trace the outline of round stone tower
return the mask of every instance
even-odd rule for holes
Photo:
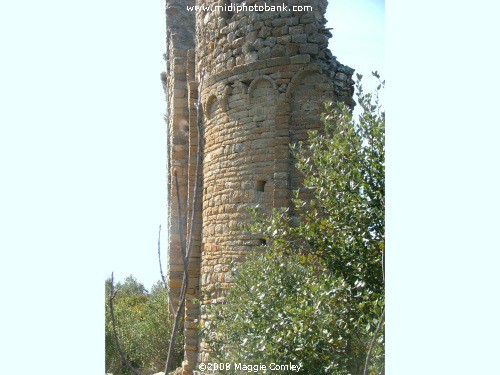
[[[186,98],[185,131],[173,120],[169,120],[170,168],[185,167],[186,181],[193,181],[193,169],[196,129],[193,121],[193,102],[200,94],[203,111],[203,141],[202,194],[196,228],[199,251],[190,262],[192,297],[201,301],[200,312],[189,302],[186,306],[186,359],[183,372],[189,373],[201,362],[208,361],[208,352],[203,343],[198,340],[193,322],[207,323],[206,307],[210,304],[221,302],[231,281],[228,262],[233,259],[242,261],[248,251],[265,244],[265,240],[244,232],[241,226],[248,218],[247,207],[257,205],[264,211],[277,207],[290,207],[291,190],[300,188],[301,177],[294,167],[294,161],[290,152],[290,144],[307,139],[307,131],[321,127],[320,116],[326,101],[343,101],[351,105],[353,92],[352,69],[339,63],[327,48],[330,32],[325,26],[326,0],[211,1],[207,0],[196,0],[195,29],[195,49],[185,53],[186,63],[178,64],[177,72],[184,72],[186,84],[182,98]],[[172,217],[176,215],[175,194],[170,194],[171,245],[175,242],[176,230]],[[170,252],[170,284],[175,287],[175,243]],[[175,139],[178,145],[187,145],[182,163],[176,163],[176,155],[172,150],[185,150],[176,146]],[[177,79],[173,71],[168,76],[167,87],[174,86]],[[204,78],[201,93],[194,93],[196,85],[202,74]],[[169,104],[178,96],[172,88]],[[174,64],[173,57],[167,57],[167,62]],[[185,133],[186,142],[179,141]],[[187,195],[190,188],[185,186]]]

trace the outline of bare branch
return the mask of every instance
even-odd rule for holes
[[[200,186],[199,176],[202,162],[202,144],[203,140],[202,136],[201,93],[203,85],[204,73],[202,73],[198,90],[198,99],[196,104],[197,118],[197,125],[198,139],[194,190],[193,197],[191,202],[192,206],[190,220],[186,235],[186,241],[183,243],[182,228],[181,207],[177,171],[174,169],[174,179],[178,211],[178,220],[180,241],[181,253],[183,261],[183,275],[178,304],[177,309],[174,313],[174,320],[167,359],[164,372],[167,374],[172,364],[174,349],[180,317],[185,305],[185,301],[188,287],[188,264],[191,254],[193,246],[193,231],[196,214],[196,209],[198,201]],[[186,205],[186,210],[190,203],[189,200]]]
[[[164,287],[165,291],[166,291],[170,306],[172,310],[173,313],[175,310],[168,285],[162,269],[161,256],[160,251],[161,247],[160,242],[161,229],[161,225],[159,225],[158,240],[158,256],[160,271],[161,277]]]
[[[202,143],[203,139],[202,132],[202,116],[201,112],[202,108],[201,103],[201,92],[203,87],[204,75],[204,71],[201,75],[198,91],[198,97],[196,105],[197,117],[197,136],[198,140],[197,149],[197,156],[195,178],[195,182],[194,193],[192,203],[193,205],[191,213],[191,217],[189,229],[188,242],[188,247],[187,256],[189,257],[192,251],[193,233],[194,222],[196,214],[196,205],[198,198],[200,187],[199,178],[199,174],[202,162]]]
[[[184,267],[183,272],[182,286],[181,287],[177,309],[173,311],[174,315],[174,320],[171,335],[168,352],[167,359],[165,366],[165,374],[167,374],[172,364],[175,345],[177,334],[178,327],[182,310],[184,306],[188,279],[187,275],[188,271],[186,256],[186,250],[182,238],[182,226],[181,213],[180,198],[178,184],[178,180],[177,171],[174,171],[174,179],[176,190],[176,195],[178,207],[179,234],[180,238],[180,244]]]
[[[184,239],[182,233],[182,210],[180,200],[180,195],[178,183],[178,179],[177,170],[174,170],[174,178],[176,191],[176,195],[178,210],[178,223],[179,229],[178,227],[179,234],[181,254],[183,262],[183,269],[185,274],[187,274],[188,270],[188,264],[186,255],[186,251],[185,242],[183,242]]]
[[[121,348],[117,333],[115,320],[114,311],[113,301],[117,293],[114,289],[114,276],[112,272],[111,279],[111,289],[109,297],[109,301],[111,317],[112,321],[114,336],[116,345],[123,364],[124,362],[130,370],[136,375],[142,375],[139,371],[133,367],[124,354]]]
[[[191,254],[193,246],[193,230],[197,209],[196,211],[200,187],[199,174],[202,162],[202,143],[203,139],[202,134],[202,117],[201,94],[204,78],[204,71],[201,75],[200,82],[198,89],[198,97],[196,105],[197,117],[197,136],[198,140],[197,147],[197,154],[194,191],[193,197],[191,201],[192,205],[190,223],[188,227],[188,231],[186,241],[188,249],[183,253],[184,259],[184,274],[180,297],[184,306],[188,284],[188,264]],[[178,189],[177,190],[177,196],[179,208],[180,210],[180,205]],[[176,189],[177,187],[177,176],[175,173],[175,177]],[[189,202],[187,204],[188,207]]]
[[[380,331],[385,315],[385,305],[384,307],[379,322],[370,345],[368,353],[366,358],[364,370],[363,375],[367,375],[368,373],[369,362],[371,357],[372,351],[379,331]]]

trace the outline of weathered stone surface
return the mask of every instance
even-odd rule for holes
[[[262,48],[257,52],[259,60],[265,60],[271,58],[271,48],[267,46]]]
[[[313,43],[304,43],[306,44],[301,44],[299,48],[299,52],[302,54],[317,54],[319,50],[319,48],[317,44]]]
[[[297,43],[306,43],[308,38],[307,34],[294,34],[290,37],[292,38],[292,42]]]
[[[311,56],[307,54],[299,54],[301,55],[297,55],[290,58],[290,62],[293,64],[301,64],[310,62],[311,58]]]

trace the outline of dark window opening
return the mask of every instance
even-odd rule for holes
[[[265,185],[267,181],[261,180],[255,182],[255,190],[257,191],[264,192]]]
[[[259,244],[259,246],[266,246],[267,242],[266,239],[261,238],[261,239],[258,240]]]

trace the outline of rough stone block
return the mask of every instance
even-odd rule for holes
[[[270,59],[266,62],[266,66],[269,67],[284,65],[288,65],[290,63],[290,59],[287,57],[278,57]]]
[[[286,35],[288,32],[288,26],[284,25],[286,26],[277,27],[273,28],[272,32],[272,36],[278,37],[279,36]]]
[[[301,46],[297,43],[288,43],[286,46],[286,48],[288,56],[293,56],[299,53],[299,46]]]
[[[245,62],[245,57],[244,55],[240,55],[236,57],[236,65],[243,65]]]
[[[285,45],[291,42],[291,36],[289,35],[284,35],[277,37],[276,43],[281,44]]]
[[[231,43],[231,47],[235,49],[242,47],[245,42],[245,38],[243,37],[241,37],[236,39]]]
[[[270,47],[266,46],[267,47],[264,47],[257,52],[259,60],[266,60],[270,58],[271,58],[271,51]]]
[[[271,57],[275,58],[276,57],[282,57],[286,56],[287,52],[286,47],[282,45],[275,45],[272,49],[271,53]]]
[[[308,63],[311,59],[310,55],[308,54],[302,54],[298,55],[290,57],[290,63],[293,64],[297,64]]]
[[[259,32],[255,30],[256,31],[249,32],[245,37],[245,41],[250,43],[254,43],[257,40]]]
[[[286,25],[287,24],[287,20],[283,18],[276,18],[278,19],[274,19],[272,22],[273,27],[277,27]]]
[[[307,34],[296,34],[292,35],[292,42],[297,43],[305,43],[307,42],[308,36]]]
[[[305,33],[309,34],[313,34],[318,32],[318,27],[314,24],[310,23],[312,24],[306,24],[304,27],[304,29]],[[321,35],[325,35],[328,40],[328,36],[332,37],[331,36],[331,33],[327,32],[329,33],[323,34]]]
[[[304,27],[301,25],[298,25],[294,26],[289,26],[289,34],[292,35],[303,34],[304,32]]]
[[[313,43],[304,43],[306,44],[301,44],[299,48],[299,52],[302,54],[317,54],[319,50],[318,45]]]
[[[328,44],[328,39],[326,35],[319,33],[315,33],[311,35],[309,35],[308,40],[309,42],[314,43],[321,45],[325,45]]]
[[[266,26],[265,26],[261,28],[259,33],[259,37],[264,39],[270,36],[271,36],[271,28]]]
[[[252,51],[245,55],[245,64],[252,63],[258,60],[258,55],[256,51]]]
[[[307,24],[312,23],[315,21],[315,17],[313,13],[306,13],[300,17],[300,23],[303,24]]]

